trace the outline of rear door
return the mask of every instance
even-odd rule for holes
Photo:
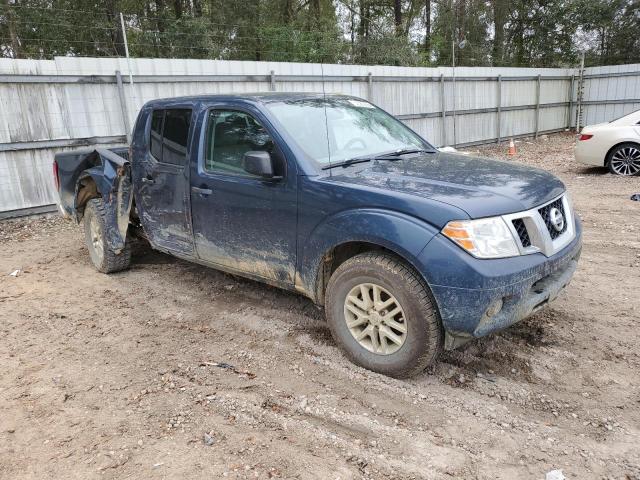
[[[198,256],[205,261],[280,284],[293,285],[295,272],[296,250],[296,221],[297,209],[296,186],[296,166],[294,161],[288,162],[283,152],[282,141],[277,139],[257,112],[235,108],[220,107],[208,110],[204,113],[199,159],[192,169],[191,196],[194,236]],[[243,168],[243,155],[249,151],[268,151],[273,159],[276,174],[282,178],[268,180],[248,174]]]
[[[189,172],[188,165],[192,110],[188,108],[163,108],[152,111],[143,155],[136,156],[136,160],[133,164],[134,181],[137,186],[136,204],[143,227],[151,243],[155,248],[185,255],[193,255],[194,250],[190,211]]]

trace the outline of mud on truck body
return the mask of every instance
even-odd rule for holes
[[[516,164],[441,152],[402,123],[363,99],[339,95],[273,93],[269,94],[188,97],[151,101],[142,108],[135,125],[130,148],[99,149],[58,154],[54,163],[62,213],[84,223],[86,244],[96,269],[108,273],[128,268],[132,235],[144,237],[153,248],[184,259],[304,294],[324,309],[334,339],[354,363],[390,376],[405,377],[423,371],[443,348],[450,349],[518,322],[554,299],[573,277],[581,249],[581,227],[563,183],[550,173]]]

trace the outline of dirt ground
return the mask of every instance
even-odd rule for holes
[[[98,274],[90,264],[80,227],[54,216],[0,222],[0,478],[159,478],[444,479],[544,479],[548,471],[560,468],[568,479],[640,479],[640,203],[629,201],[630,194],[640,191],[640,178],[616,178],[602,169],[581,167],[573,161],[573,136],[559,135],[518,143],[517,161],[550,170],[565,180],[584,225],[584,247],[579,269],[571,285],[554,303],[533,317],[505,331],[442,355],[439,363],[412,380],[393,380],[349,364],[333,343],[320,311],[302,297],[152,252],[139,252],[130,271],[111,275]],[[485,156],[505,157],[506,145],[477,149]]]

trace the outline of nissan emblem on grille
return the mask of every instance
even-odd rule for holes
[[[558,233],[563,230],[565,221],[562,212],[558,208],[552,207],[549,212],[549,219],[552,225]]]

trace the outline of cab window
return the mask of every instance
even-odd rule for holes
[[[229,110],[213,110],[208,113],[206,136],[206,143],[204,159],[204,169],[208,172],[250,176],[244,169],[244,154],[251,151],[265,151],[271,154],[273,160],[275,173],[282,175],[282,157],[267,131],[253,116],[244,112]]]
[[[191,109],[163,109],[153,111],[151,123],[150,142],[150,151],[154,158],[159,162],[182,166],[186,163],[188,136],[191,118]]]

